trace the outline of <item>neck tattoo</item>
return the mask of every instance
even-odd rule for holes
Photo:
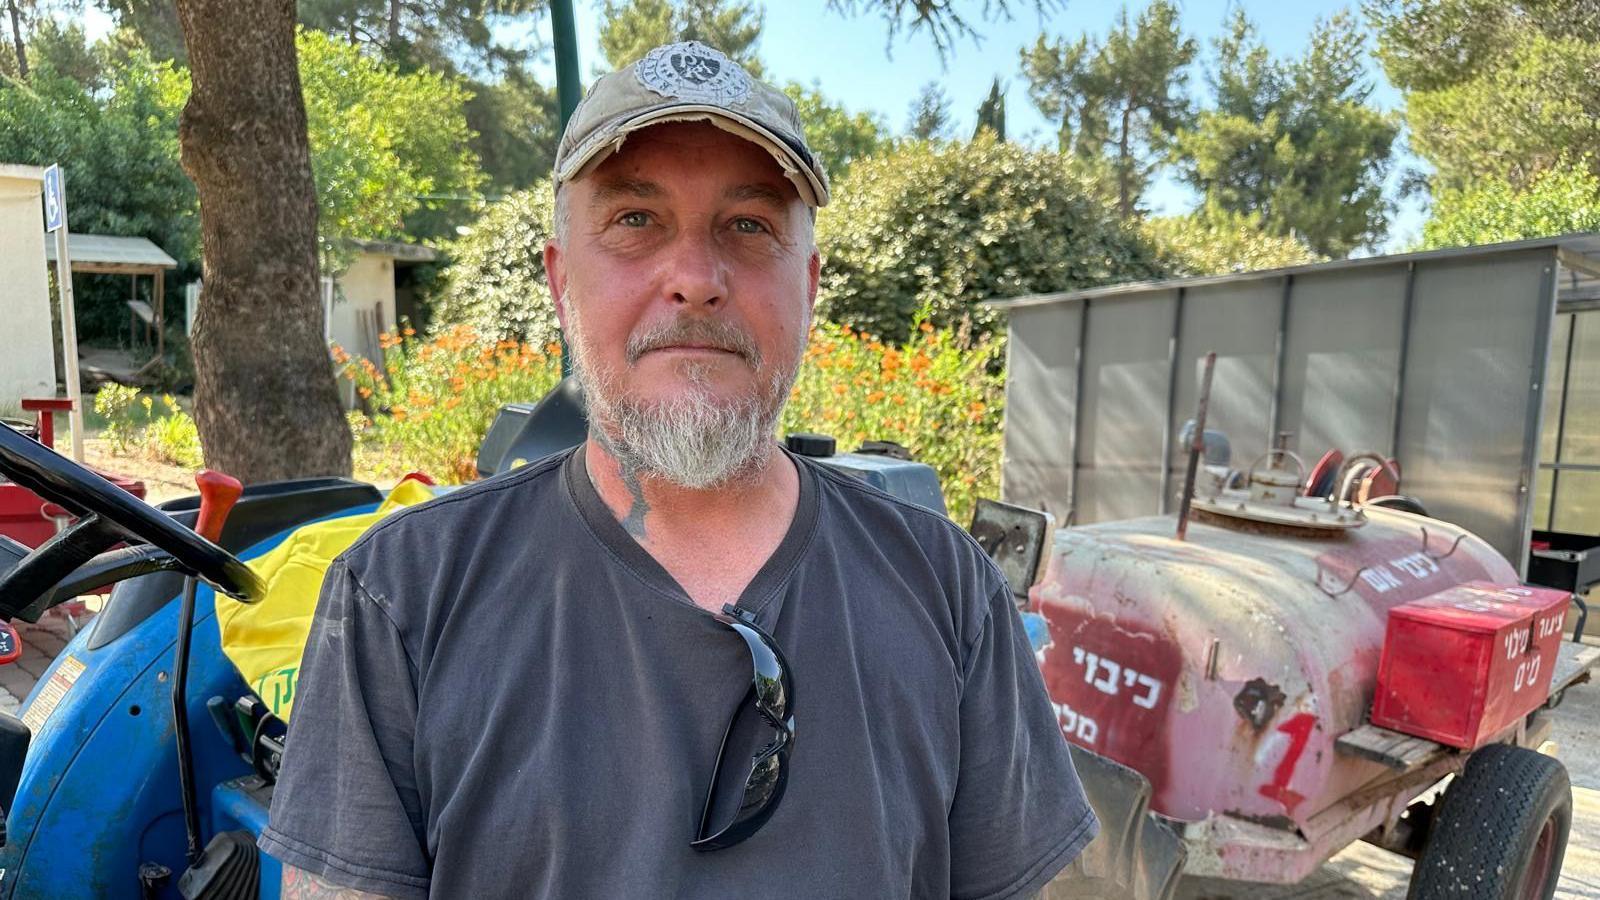
[[[625,531],[637,540],[644,541],[648,537],[645,522],[645,518],[651,508],[645,496],[641,478],[635,468],[622,461],[602,428],[593,428],[590,433],[597,443],[604,448],[618,466],[621,479],[633,500],[627,514],[619,520]]]

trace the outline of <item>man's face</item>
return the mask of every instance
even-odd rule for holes
[[[817,286],[819,260],[811,239],[810,214],[771,156],[758,146],[706,123],[671,123],[638,132],[590,174],[567,185],[568,232],[546,247],[546,265],[559,316],[580,364],[592,411],[671,415],[678,430],[691,427],[680,413],[687,408],[728,415],[747,410],[764,418],[768,436],[799,363]]]

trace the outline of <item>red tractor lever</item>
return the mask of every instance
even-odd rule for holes
[[[219,542],[224,523],[243,491],[242,483],[231,476],[205,468],[194,477],[200,496],[200,508],[195,528],[196,533],[214,543]]]

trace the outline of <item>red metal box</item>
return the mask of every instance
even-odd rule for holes
[[[1483,582],[1469,582],[1390,609],[1370,721],[1375,725],[1472,750],[1547,701],[1570,592],[1534,587],[1509,587]]]

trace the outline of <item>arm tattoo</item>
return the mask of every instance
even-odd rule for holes
[[[285,900],[389,900],[382,895],[337,886],[329,883],[313,874],[285,864],[281,888],[281,897]]]

